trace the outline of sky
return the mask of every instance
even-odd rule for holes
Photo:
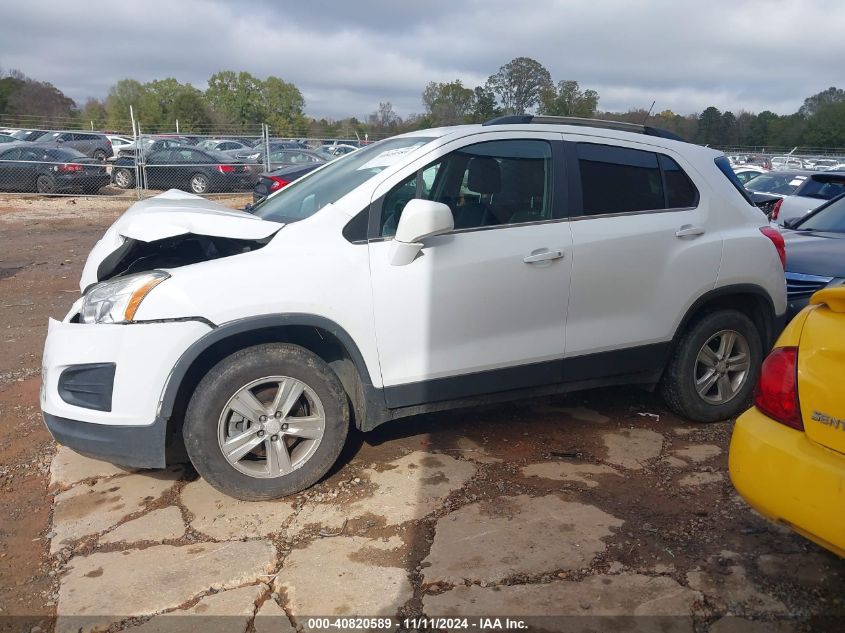
[[[654,99],[656,112],[668,109],[681,114],[697,113],[712,104],[722,110],[758,112],[766,109],[782,114],[795,112],[806,97],[834,85],[845,86],[844,1],[836,0],[428,0],[419,3],[396,0],[79,0],[75,2],[29,0],[6,5],[0,37],[0,70],[17,69],[35,79],[50,82],[81,104],[89,96],[104,98],[110,86],[124,77],[146,81],[171,77],[205,90],[207,79],[218,70],[245,70],[261,78],[272,74],[297,85],[306,99],[306,114],[318,118],[365,117],[387,100],[401,116],[424,111],[420,96],[427,82],[460,79],[467,88],[482,84],[505,63],[518,56],[533,57],[549,70],[554,81],[573,80],[600,93],[599,110],[618,111],[649,107]]]

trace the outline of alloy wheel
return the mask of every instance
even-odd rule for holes
[[[742,389],[749,375],[750,361],[750,351],[748,342],[744,336],[735,330],[726,329],[716,333],[708,339],[700,349],[696,358],[694,372],[695,389],[701,398],[711,404],[722,404],[732,399]]]
[[[300,380],[285,376],[270,376],[250,382],[239,389],[226,404],[218,422],[218,443],[221,451],[230,465],[243,474],[258,478],[274,478],[284,476],[305,464],[318,448],[325,432],[325,415],[323,405],[314,390]]]

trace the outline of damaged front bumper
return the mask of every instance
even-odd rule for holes
[[[142,467],[163,467],[167,420],[159,417],[159,404],[172,369],[183,352],[212,328],[206,321],[194,320],[162,322],[136,322],[128,324],[83,324],[50,319],[43,359],[40,401],[45,423],[57,441],[81,453],[123,465]]]

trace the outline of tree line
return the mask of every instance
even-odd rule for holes
[[[665,109],[654,113],[639,108],[620,113],[599,110],[599,93],[569,79],[554,81],[549,71],[539,61],[520,56],[502,66],[480,86],[465,86],[459,78],[449,82],[429,82],[421,92],[422,112],[401,118],[387,99],[363,121],[351,116],[342,120],[315,119],[305,115],[305,98],[294,84],[272,75],[263,80],[249,73],[224,70],[210,76],[205,91],[172,78],[143,82],[124,78],[112,86],[104,99],[90,98],[80,107],[50,83],[34,80],[17,71],[0,74],[0,114],[11,119],[28,117],[54,120],[54,127],[81,127],[128,132],[130,104],[144,132],[173,132],[177,119],[182,133],[233,132],[258,134],[260,124],[268,123],[274,136],[353,136],[377,138],[392,134],[435,126],[482,122],[501,115],[531,113],[560,116],[591,117],[648,124],[664,128],[692,141],[721,147],[777,147],[798,146],[822,148],[845,148],[845,90],[833,87],[806,98],[797,112],[780,116],[766,109],[760,113],[723,111],[711,105],[698,113],[683,115]]]

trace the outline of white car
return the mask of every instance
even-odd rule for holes
[[[741,183],[745,185],[752,180],[760,175],[768,172],[769,170],[753,165],[744,165],[734,165],[732,169]]]
[[[773,207],[772,219],[780,225],[785,226],[803,217],[827,201],[845,193],[845,172],[824,171],[826,172],[809,172],[792,194],[784,196],[782,200]]]
[[[776,156],[771,158],[772,170],[777,171],[798,169],[797,170],[807,169],[804,161],[799,158],[790,156]]]
[[[701,423],[728,418],[743,410],[786,308],[783,239],[752,204],[722,153],[669,138],[659,130],[628,124],[528,116],[497,119],[486,124],[422,130],[380,141],[323,166],[243,213],[176,190],[135,204],[108,229],[87,258],[80,284],[82,293],[62,321],[51,320],[43,358],[41,405],[46,423],[57,441],[86,454],[135,467],[164,467],[171,447],[183,443],[196,470],[218,489],[241,499],[270,499],[297,492],[317,482],[337,460],[351,424],[366,432],[389,420],[443,409],[614,384],[656,386],[673,412]]]
[[[111,135],[106,135],[112,145],[113,151],[113,157],[116,158],[121,150],[125,150],[134,149],[135,145],[133,140],[121,136]]]

